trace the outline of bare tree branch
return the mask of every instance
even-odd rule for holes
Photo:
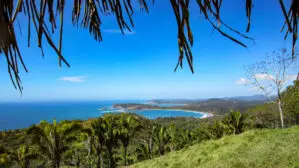
[[[264,60],[255,64],[249,65],[251,66],[246,67],[247,85],[254,87],[258,91],[260,91],[267,98],[270,103],[276,103],[280,112],[281,120],[282,127],[284,127],[283,120],[282,101],[281,94],[290,80],[298,71],[297,58],[293,59],[291,55],[287,54],[287,49],[280,49],[282,50],[272,52],[272,54],[266,56]],[[277,97],[275,102],[273,99],[273,96]]]

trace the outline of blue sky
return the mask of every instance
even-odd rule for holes
[[[254,1],[255,5],[252,12],[251,31],[248,35],[254,38],[255,42],[245,41],[249,49],[243,48],[217,33],[204,19],[195,4],[191,4],[191,24],[194,36],[194,44],[193,49],[195,74],[191,73],[186,63],[183,70],[179,69],[173,73],[178,57],[176,21],[169,2],[163,0],[155,1],[154,6],[150,5],[150,14],[138,10],[133,16],[135,23],[134,31],[123,36],[120,32],[113,16],[102,17],[103,42],[99,43],[93,40],[86,29],[76,28],[71,25],[71,10],[67,8],[63,44],[63,54],[71,65],[71,68],[64,67],[59,68],[56,54],[46,45],[44,59],[41,55],[40,51],[36,46],[36,37],[32,35],[31,48],[26,47],[26,25],[23,18],[19,19],[25,28],[19,44],[30,73],[21,72],[24,89],[23,98],[13,87],[7,74],[6,61],[1,54],[0,58],[0,101],[26,101],[49,100],[82,100],[127,99],[181,98],[201,98],[251,95],[256,93],[244,86],[236,84],[237,80],[244,76],[244,66],[253,63],[262,59],[266,53],[284,47],[291,48],[291,41],[284,41],[280,29],[284,21],[278,2],[274,1]],[[247,21],[244,9],[245,0],[223,1],[222,16],[223,20],[234,28],[244,32],[247,25]]]

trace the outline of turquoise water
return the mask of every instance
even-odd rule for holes
[[[32,103],[0,103],[0,130],[16,129],[21,128],[25,128],[33,124],[39,123],[42,119],[51,122],[55,117],[57,121],[65,120],[70,120],[79,119],[83,120],[91,118],[95,118],[101,116],[106,113],[115,112],[123,112],[123,109],[113,109],[112,105],[116,103],[144,103],[141,101],[100,101],[96,102],[54,102]],[[135,111],[129,111],[143,116],[150,119],[154,119],[160,117],[174,117],[178,116],[187,117],[194,117],[199,118],[203,116],[202,114],[198,113],[182,111],[172,110],[139,110]],[[108,108],[110,110],[98,110],[104,107]]]
[[[133,112],[140,115],[150,119],[155,119],[161,117],[179,117],[177,116],[184,117],[189,117],[200,118],[204,115],[196,112],[189,111],[177,110],[137,110],[135,111],[131,111]]]

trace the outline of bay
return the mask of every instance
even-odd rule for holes
[[[107,113],[124,112],[124,109],[116,109],[112,108],[113,104],[120,103],[145,103],[146,101],[120,100],[114,100],[112,101],[84,101],[62,102],[39,102],[5,103],[0,103],[0,130],[5,130],[25,128],[30,126],[30,125],[39,123],[41,120],[45,120],[49,122],[52,122],[54,118],[58,121],[65,120],[76,120],[74,119],[85,120],[91,118],[96,118],[101,116]],[[194,117],[199,118],[204,117],[204,114],[196,112],[190,112],[182,110],[166,110],[140,110],[128,111],[145,117],[150,119],[154,119],[160,117],[175,117],[179,116],[184,117]],[[101,110],[103,108],[106,110]]]

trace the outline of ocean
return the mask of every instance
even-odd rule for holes
[[[85,120],[91,118],[96,118],[101,116],[107,113],[124,112],[124,109],[112,109],[113,104],[120,103],[144,103],[147,101],[126,101],[116,100],[114,101],[84,101],[62,102],[39,102],[5,103],[0,103],[0,130],[19,129],[29,127],[30,125],[39,123],[41,120],[45,120],[49,122],[52,122],[54,118],[58,121],[65,120],[76,120],[74,119]],[[179,116],[186,117],[192,117],[199,118],[204,117],[204,114],[193,112],[189,112],[181,110],[136,110],[132,111],[129,111],[140,115],[150,119],[154,119],[160,117],[175,117]],[[162,106],[166,107],[172,106],[171,104],[163,104]]]

